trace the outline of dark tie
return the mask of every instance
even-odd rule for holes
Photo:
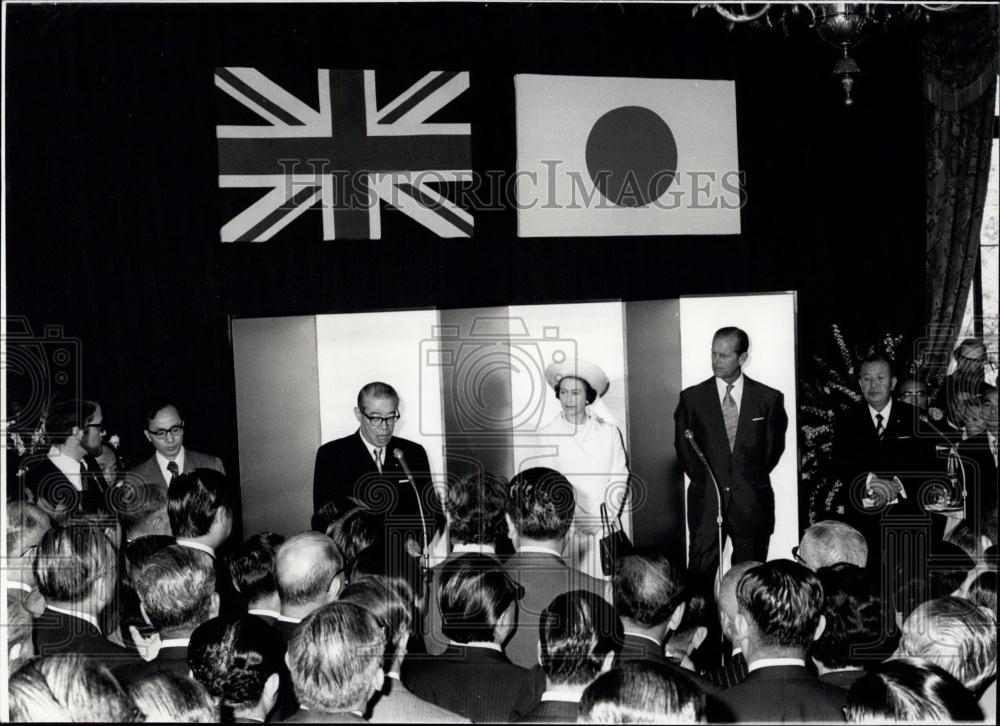
[[[169,461],[167,465],[167,469],[170,474],[170,483],[178,476],[179,470],[176,461]]]
[[[736,404],[731,394],[733,384],[727,384],[725,395],[722,404],[722,408],[729,445],[731,451],[733,450],[738,426],[738,412]]]
[[[875,418],[877,423],[876,427],[876,431],[877,437],[881,440],[883,436],[885,430],[884,423],[884,418],[881,413],[877,413]]]

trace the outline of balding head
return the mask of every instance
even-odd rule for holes
[[[731,641],[735,642],[735,634],[732,627],[738,606],[736,591],[739,581],[744,574],[751,569],[762,564],[758,561],[745,561],[734,565],[723,575],[717,598],[721,625],[726,636]]]
[[[861,568],[866,567],[868,556],[868,545],[859,531],[847,524],[836,520],[824,520],[811,525],[804,533],[797,553],[803,564],[814,571],[840,563],[851,564]]]
[[[275,561],[276,580],[283,613],[288,614],[289,608],[300,613],[311,612],[326,603],[334,600],[342,585],[343,560],[332,539],[321,533],[308,531],[294,535],[279,546]]]

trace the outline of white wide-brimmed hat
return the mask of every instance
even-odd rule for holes
[[[595,364],[579,359],[568,359],[562,362],[549,365],[545,371],[546,380],[553,388],[557,388],[561,380],[566,377],[572,377],[585,380],[597,393],[598,398],[602,397],[607,391],[609,387],[609,380],[605,373]]]

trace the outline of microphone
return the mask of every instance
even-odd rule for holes
[[[427,532],[427,526],[421,499],[420,493],[412,473],[407,464],[403,451],[399,448],[393,448],[393,455],[399,463],[411,486],[416,496],[421,522],[421,530],[423,546],[423,556],[425,573],[429,574],[429,546]]]
[[[393,454],[400,464],[405,474],[410,481],[415,486],[414,478],[406,462],[404,454],[401,449],[394,447]]]
[[[955,443],[936,426],[926,414],[920,414],[918,418],[920,422],[926,424],[934,433],[948,444],[949,448],[955,448]]]
[[[957,443],[952,439],[947,436],[936,426],[926,414],[920,414],[918,418],[920,422],[926,424],[939,438],[943,440],[948,447],[948,475],[953,485],[958,486],[960,474],[961,486],[962,506],[964,511],[967,494],[966,474],[963,461],[957,449]]]
[[[704,462],[705,458],[703,453],[697,443],[692,430],[690,429],[684,429],[684,435],[690,443],[693,449],[700,459]]]

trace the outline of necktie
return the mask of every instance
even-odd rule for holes
[[[875,418],[877,422],[876,431],[877,437],[881,440],[883,436],[885,428],[884,425],[884,418],[882,414],[878,413]]]
[[[730,450],[733,451],[738,425],[738,412],[736,404],[731,394],[733,384],[727,384],[725,395],[722,404],[722,409]]]
[[[179,470],[176,461],[169,461],[167,465],[167,469],[171,476],[169,481],[171,482],[178,476]]]
[[[380,448],[373,449],[374,456],[377,466],[379,473],[383,473],[382,454],[383,450],[384,449]]]

